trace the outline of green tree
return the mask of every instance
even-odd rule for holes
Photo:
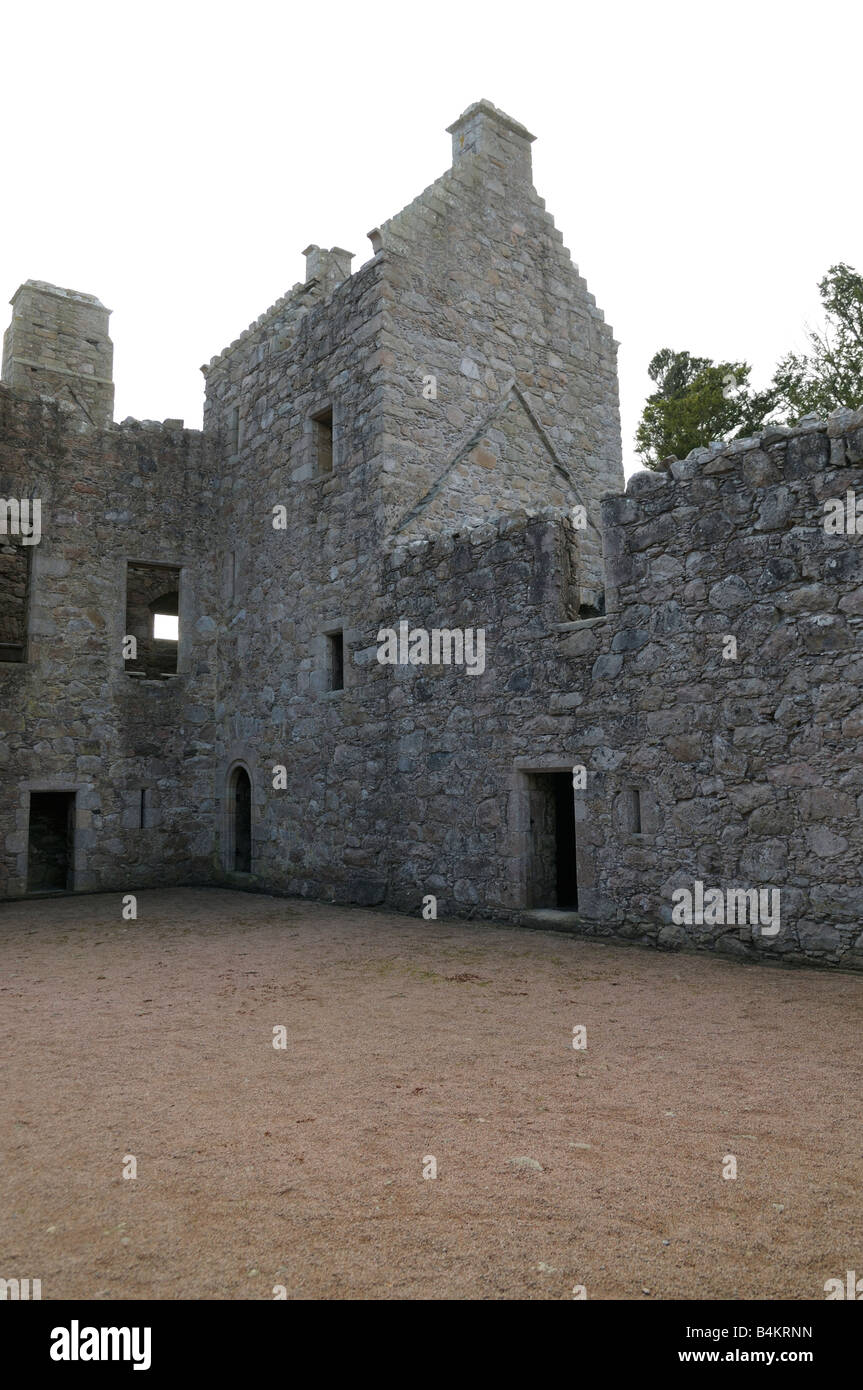
[[[814,412],[823,417],[839,406],[855,408],[863,404],[863,276],[844,263],[832,265],[818,286],[825,313],[824,329],[806,331],[810,349],[808,354],[788,353],[778,364],[774,375],[773,386],[777,406],[787,423],[794,423],[806,414]]]
[[[759,393],[754,392],[749,381],[751,366],[745,362],[721,363],[665,348],[656,354],[649,365],[648,372],[657,389],[647,400],[636,433],[636,447],[645,467],[657,469],[668,456],[683,458],[695,447],[708,445],[715,440],[754,433],[774,405],[774,389]]]

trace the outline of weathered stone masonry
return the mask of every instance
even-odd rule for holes
[[[94,298],[29,281],[15,297],[0,391],[0,496],[43,498],[43,538],[25,560],[14,537],[2,537],[0,685],[0,894],[35,888],[30,840],[45,826],[42,856],[55,856],[64,831],[49,794],[73,794],[72,887],[124,890],[156,883],[219,882],[417,911],[433,893],[440,912],[543,922],[673,946],[691,944],[794,960],[861,965],[861,714],[863,587],[858,537],[824,532],[824,499],[863,489],[863,419],[850,413],[695,454],[664,475],[638,474],[622,494],[614,340],[530,181],[530,133],[484,102],[453,124],[453,166],[402,213],[370,233],[374,256],[353,275],[349,251],[307,248],[307,276],[209,364],[203,434],[174,421],[113,424],[107,311]],[[680,926],[671,921],[672,891],[699,880],[712,887],[780,887],[782,930],[770,939],[748,925]],[[405,620],[412,629],[484,629],[485,667],[380,664],[377,632]],[[180,647],[154,639],[152,613],[173,611],[179,605]],[[15,659],[14,640],[25,587],[25,660]],[[139,638],[138,660],[123,661],[123,636]],[[586,768],[585,789],[571,791],[574,766]]]
[[[24,663],[0,663],[0,884],[5,895],[26,891],[30,794],[64,789],[76,793],[75,888],[209,881],[212,861],[214,674],[211,637],[200,615],[212,610],[215,561],[211,548],[212,483],[205,464],[205,444],[199,432],[140,424],[93,429],[70,404],[38,398],[27,399],[0,387],[0,497],[29,493],[42,498],[45,531],[41,543],[29,549],[28,650]],[[126,566],[131,559],[179,566],[186,633],[180,674],[167,681],[130,678],[124,667]],[[141,790],[148,792],[147,827],[139,829]]]

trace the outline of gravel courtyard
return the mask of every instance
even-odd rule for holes
[[[848,974],[774,968],[696,955],[675,955],[476,923],[423,920],[217,890],[142,891],[135,923],[122,921],[120,894],[0,905],[0,1136],[0,1277],[42,1278],[42,1298],[272,1299],[279,1285],[289,1298],[570,1299],[577,1284],[593,1299],[824,1298],[824,1280],[863,1268],[861,1115],[863,979]],[[574,1025],[587,1026],[587,1050],[572,1048]],[[737,1156],[737,1180],[721,1177],[725,1155]],[[137,1159],[137,1178],[122,1178],[127,1154]],[[436,1158],[437,1179],[423,1179],[424,1159]],[[272,1046],[277,1026],[287,1029],[287,1048]]]

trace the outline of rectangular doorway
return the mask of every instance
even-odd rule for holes
[[[74,828],[75,792],[30,792],[27,892],[69,891],[74,885]]]
[[[574,794],[571,770],[533,773],[528,776],[529,835],[527,897],[528,907],[575,911],[578,905]]]

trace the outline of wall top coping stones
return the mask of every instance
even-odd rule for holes
[[[162,421],[146,420],[139,420],[134,417],[127,417],[121,422],[113,422],[108,428],[114,430],[129,430],[133,431],[148,430],[167,431],[173,433],[181,432],[187,435],[202,435],[203,431],[185,426],[183,419],[169,418]]]
[[[249,338],[252,334],[287,308],[314,284],[318,283],[314,281],[305,283],[297,282],[254,321],[234,340],[222,351],[212,356],[208,363],[201,366],[200,370],[205,376],[215,367],[225,360],[232,352]]]
[[[29,290],[58,299],[78,302],[102,309],[109,314],[113,311],[106,308],[96,296],[86,293],[56,286],[47,282],[43,282],[38,280],[28,279],[15,291],[9,303],[14,306],[19,296],[24,292]]]
[[[216,367],[226,360],[236,349],[249,341],[254,334],[289,310],[296,310],[295,323],[312,309],[327,301],[349,280],[354,280],[379,262],[372,258],[352,274],[348,268],[341,283],[331,286],[323,276],[316,275],[304,282],[298,282],[254,321],[228,346],[199,368],[205,376]],[[310,245],[303,254],[331,257],[344,263],[344,258],[353,258],[353,253],[337,247],[328,252]],[[322,291],[322,297],[315,292]]]
[[[813,414],[804,417],[793,426],[769,425],[758,435],[726,441],[716,441],[713,445],[694,448],[685,459],[671,459],[669,468],[665,471],[641,470],[631,475],[627,481],[626,496],[641,496],[652,492],[671,480],[678,481],[694,477],[702,472],[705,466],[722,458],[734,458],[798,438],[821,433],[834,441],[863,428],[863,406],[855,410],[840,406],[824,420]]]

